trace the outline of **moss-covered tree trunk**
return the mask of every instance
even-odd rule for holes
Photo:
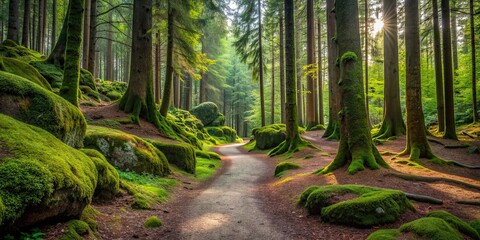
[[[279,25],[280,45],[279,67],[280,71],[280,86],[281,114],[281,123],[286,123],[285,98],[285,90],[286,92],[285,85],[285,60],[284,33],[284,20],[283,13],[280,13]]]
[[[317,19],[317,36],[318,34],[317,43],[317,80],[316,85],[317,83],[317,88],[316,93],[317,91],[316,102],[318,103],[318,107],[316,109],[317,113],[316,116],[318,123],[323,125],[324,123],[324,115],[323,92],[323,58],[322,39],[321,34],[322,36],[322,30],[321,26],[322,26],[320,18],[320,14],[318,14]]]
[[[339,87],[337,83],[339,78],[339,68],[336,63],[338,58],[337,53],[335,36],[336,28],[336,19],[334,10],[334,6],[335,0],[326,0],[327,22],[328,58],[328,74],[329,96],[329,123],[323,137],[328,139],[337,140],[340,138],[340,121],[338,115],[340,111],[340,91]]]
[[[258,71],[259,75],[260,93],[261,118],[261,126],[265,126],[266,124],[265,103],[264,82],[264,78],[263,47],[262,40],[263,36],[262,23],[262,8],[261,1],[257,0],[258,28],[258,40],[259,48],[258,61],[259,61],[258,65],[259,69]]]
[[[132,45],[131,62],[135,64],[131,64],[129,85],[125,94],[120,101],[119,107],[127,113],[131,113],[132,120],[138,123],[140,116],[145,118],[159,127],[159,121],[158,114],[154,100],[153,92],[152,51],[152,40],[150,31],[152,27],[152,0],[135,0],[134,3],[132,33]]]
[[[314,5],[313,0],[307,0],[307,64],[310,65],[315,64],[315,36],[314,31],[315,33],[314,14]],[[307,98],[306,103],[306,111],[307,115],[306,120],[306,124],[307,128],[315,127],[318,123],[315,117],[315,112],[316,106],[315,101],[314,78],[310,74],[307,78],[307,90],[308,92],[306,98]]]
[[[169,106],[170,106],[173,77],[174,72],[173,65],[173,48],[174,40],[173,42],[174,34],[174,22],[176,11],[175,9],[171,7],[171,3],[169,1],[168,6],[168,25],[167,29],[168,33],[167,38],[167,51],[166,72],[165,81],[163,91],[163,95],[162,102],[160,110],[160,114],[165,117],[167,116]]]
[[[475,34],[470,34],[471,48],[471,61],[472,67],[471,71],[472,97],[473,120],[475,122],[479,121],[478,108],[477,103],[477,99],[476,80],[477,82],[476,75],[476,55]],[[473,33],[475,32],[474,17],[475,17],[474,12],[474,4],[473,0],[469,0],[469,14],[470,28],[470,32]]]
[[[79,105],[78,104],[79,81],[80,77],[80,50],[82,43],[83,11],[84,13],[84,0],[70,0],[69,7],[69,13],[67,17],[67,35],[66,42],[65,59],[62,85],[60,89],[60,95],[75,106]]]
[[[421,89],[420,55],[419,17],[418,12],[418,0],[406,0],[405,5],[405,35],[406,57],[406,80],[406,100],[407,122],[407,139],[406,148],[402,154],[410,154],[410,158],[414,160],[422,157],[431,158],[433,157],[430,147],[427,140],[425,128],[424,116],[422,108]]]
[[[286,118],[286,140],[270,152],[268,155],[273,156],[296,150],[302,141],[299,134],[298,125],[297,105],[296,66],[295,42],[294,5],[293,0],[285,0],[284,4],[285,18],[285,69],[286,91],[286,104],[285,108]]]
[[[439,124],[438,131],[440,132],[444,132],[445,126],[445,116],[443,84],[442,61],[441,51],[440,28],[438,12],[438,5],[437,0],[432,0],[433,22],[434,46],[434,58],[436,90],[437,115],[438,121],[438,126]]]
[[[67,37],[67,31],[68,17],[66,17],[64,20],[60,34],[54,48],[48,57],[46,61],[49,63],[54,64],[59,66],[63,66],[65,61],[65,57]],[[69,16],[70,12],[70,6],[68,6],[66,16],[68,16]]]
[[[87,1],[91,1],[90,6],[90,28],[89,39],[88,60],[88,65],[87,70],[91,72],[93,76],[98,76],[99,74],[97,70],[98,70],[96,62],[96,55],[97,57],[96,50],[96,43],[97,21],[97,0],[85,0]]]
[[[348,169],[348,174],[353,174],[366,168],[377,169],[381,166],[388,167],[386,163],[382,158],[372,141],[367,118],[363,85],[360,39],[358,13],[358,0],[336,0],[335,4],[337,43],[338,56],[341,56],[340,61],[340,79],[339,83],[341,91],[341,114],[340,145],[336,157],[332,163],[320,171],[322,173],[327,173],[339,168],[344,165],[349,164]]]
[[[406,131],[402,116],[400,102],[399,74],[398,61],[397,11],[396,1],[383,1],[384,31],[384,118],[381,127],[374,137],[384,139],[394,136],[399,136],[404,135]]]

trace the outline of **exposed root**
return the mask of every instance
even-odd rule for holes
[[[322,138],[326,138],[328,140],[334,140],[336,141],[340,139],[340,131],[338,122],[333,124],[329,124]]]
[[[463,200],[459,201],[456,201],[456,203],[461,204],[467,205],[480,206],[480,201],[468,201]]]
[[[480,186],[453,179],[441,177],[430,177],[414,175],[405,174],[397,173],[388,173],[383,176],[392,176],[403,179],[403,180],[412,181],[431,182],[429,183],[436,182],[443,182],[455,184],[460,186],[477,190],[480,190]]]
[[[270,151],[267,155],[271,157],[284,154],[292,154],[301,150],[302,148],[307,147],[314,149],[319,149],[316,147],[308,141],[305,140],[299,137],[292,139],[288,139],[284,141],[279,145]]]
[[[441,205],[443,204],[443,200],[431,197],[430,196],[413,194],[404,192],[406,196],[408,199],[420,202],[430,203],[434,204]]]

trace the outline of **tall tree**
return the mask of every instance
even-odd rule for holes
[[[453,36],[455,36],[452,40],[452,48],[453,62],[454,70],[458,70],[458,49],[457,36],[457,15],[456,11],[458,11],[457,6],[457,0],[451,0],[452,6],[451,10],[450,8],[451,16],[451,32]]]
[[[57,17],[57,0],[52,0],[52,18],[51,35],[51,49],[54,49],[56,41],[56,35]],[[85,0],[85,2],[88,2],[88,0]],[[81,40],[85,41],[85,38]],[[84,31],[85,33],[85,29],[84,27]]]
[[[29,38],[30,24],[31,4],[30,0],[25,0],[24,3],[24,15],[23,19],[22,38],[22,45],[28,48],[29,46]]]
[[[335,4],[335,0],[327,0],[326,3],[327,25],[328,63],[328,75],[329,97],[329,123],[323,137],[330,139],[338,140],[340,137],[340,122],[339,118],[340,108],[340,91],[339,87],[337,83],[340,75],[339,68],[336,63],[338,56],[337,49],[337,45],[335,37],[336,29],[336,18],[334,10]]]
[[[95,72],[96,68],[96,48],[97,20],[97,0],[89,0],[91,1],[90,6],[90,23],[89,44],[88,61],[87,70],[91,72],[94,76],[99,73]]]
[[[17,43],[18,43],[19,33],[19,1],[17,0],[10,0],[9,3],[8,24],[7,39],[9,39]]]
[[[405,134],[405,126],[402,117],[400,102],[399,72],[398,61],[397,10],[396,1],[383,0],[383,6],[384,38],[384,113],[382,125],[379,130],[374,136],[381,139],[385,139],[392,136],[399,136]]]
[[[445,129],[444,138],[451,139],[457,139],[455,127],[454,101],[453,82],[452,55],[452,44],[450,18],[450,11],[449,0],[441,0],[442,23],[443,57],[444,83],[445,116]]]
[[[161,78],[160,80],[161,72],[161,42],[160,31],[159,31],[157,32],[156,33],[156,40],[157,40],[155,44],[155,76],[154,80],[155,84],[155,101],[157,104],[160,103],[161,95],[160,96],[161,88]]]
[[[107,37],[106,42],[107,40],[106,49],[106,75],[105,79],[113,81],[115,77],[114,76],[114,66],[113,45],[113,39],[112,41],[113,35],[113,31],[112,27],[113,21],[113,15],[111,11],[108,14],[109,23],[107,29]]]
[[[371,136],[367,118],[365,102],[365,94],[363,87],[363,79],[361,53],[359,24],[358,13],[358,0],[336,0],[335,4],[337,43],[340,68],[340,78],[339,83],[341,91],[341,135],[339,148],[335,159],[327,166],[319,171],[321,173],[327,173],[335,170],[344,165],[349,164],[347,171],[350,175],[362,170],[366,167],[377,170],[380,166],[389,167],[383,159],[373,143]]]
[[[314,5],[313,0],[307,0],[307,64],[310,68],[315,66],[315,28]],[[315,118],[315,112],[316,107],[315,100],[314,77],[312,74],[307,74],[307,89],[308,93],[307,94],[306,109],[307,115],[306,124],[307,128],[315,127],[318,123]]]
[[[89,57],[88,56],[89,52],[90,40],[90,23],[91,5],[91,1],[89,0],[85,0],[84,22],[83,46],[82,51],[83,49],[82,58],[82,67],[84,68],[88,68],[88,61]]]
[[[271,41],[271,121],[270,119],[271,124],[274,124],[275,122],[275,53],[274,38],[274,34],[272,34]]]
[[[364,9],[364,13],[365,17],[364,21],[365,47],[365,93],[366,109],[368,125],[371,126],[370,120],[369,101],[369,49],[369,4],[368,0],[364,0],[365,2]]]
[[[475,1],[471,0],[469,2],[469,10],[470,26],[470,30],[471,52],[471,62],[472,66],[471,68],[472,96],[472,101],[473,117],[473,121],[475,122],[479,121],[477,102],[476,77],[476,51],[475,38],[474,11],[474,2]]]
[[[436,84],[436,91],[437,113],[439,129],[439,132],[444,132],[445,126],[445,117],[444,98],[443,81],[442,64],[440,32],[440,28],[438,12],[438,5],[437,0],[432,0],[433,22],[434,44],[434,60]]]
[[[279,66],[280,72],[280,86],[281,116],[281,121],[282,123],[286,123],[286,116],[285,103],[286,99],[285,93],[286,95],[285,70],[285,49],[284,42],[285,44],[284,37],[284,19],[282,11],[280,14],[279,25],[279,32],[280,38],[279,36],[280,45],[279,43],[280,49],[279,64],[281,65]]]
[[[295,30],[294,0],[284,0],[285,24],[285,50],[286,92],[286,140],[272,150],[269,154],[271,156],[279,155],[288,152],[293,152],[298,151],[299,147],[308,143],[301,139],[300,135],[299,135],[296,100],[297,91],[296,86],[296,71]]]
[[[323,60],[322,55],[323,51],[322,50],[322,40],[321,33],[322,35],[321,21],[319,16],[318,15],[317,22],[317,28],[318,34],[317,32],[318,37],[317,42],[317,80],[316,103],[318,103],[318,107],[314,110],[316,110],[316,115],[317,121],[318,123],[323,125],[324,123],[324,114],[323,93],[323,68],[322,64]]]
[[[60,89],[60,95],[71,103],[76,106],[78,105],[78,97],[80,73],[80,49],[82,42],[83,13],[84,11],[84,0],[70,0],[68,15],[67,26],[66,48],[65,53],[65,59],[62,85]]]
[[[39,0],[38,11],[37,33],[37,42],[36,50],[39,52],[43,53],[44,51],[45,41],[46,21],[46,0]]]
[[[424,116],[423,112],[421,94],[421,79],[420,56],[419,14],[419,7],[418,0],[405,0],[405,36],[406,58],[406,98],[407,132],[406,147],[402,154],[410,154],[410,159],[415,160],[421,158],[432,158],[433,156],[426,135]]]

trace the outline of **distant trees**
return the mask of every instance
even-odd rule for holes
[[[9,39],[18,43],[19,31],[19,20],[18,22],[19,16],[19,0],[9,0],[8,22],[7,40],[8,39]]]

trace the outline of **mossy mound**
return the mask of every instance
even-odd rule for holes
[[[262,127],[253,129],[252,134],[256,143],[255,148],[262,150],[270,149],[276,147],[282,143],[286,138],[286,128],[285,124],[273,124]]]
[[[313,126],[308,129],[308,131],[315,131],[322,130],[326,130],[326,127],[324,125],[320,124]]]
[[[236,132],[233,128],[226,126],[220,126],[216,127],[206,127],[206,129],[210,136],[214,137],[218,143],[224,143],[241,142],[242,140],[243,139],[239,138]]]
[[[1,44],[0,45],[0,56],[12,58],[16,58],[18,59],[26,62],[31,61],[37,61],[45,58],[46,57],[42,54],[33,50],[27,48],[21,45],[16,44],[14,41],[7,39]]]
[[[405,239],[404,236],[408,236],[408,239],[424,239],[447,240],[456,240],[465,239],[464,235],[471,239],[480,239],[479,234],[469,225],[457,217],[445,211],[434,211],[427,214],[427,216],[408,223],[403,224],[399,229],[380,230],[373,233],[366,239],[370,240],[399,239]]]
[[[89,239],[93,239],[90,237],[94,237],[93,232],[89,225],[85,222],[80,220],[71,220],[66,224],[67,228],[64,235],[59,239],[62,240],[83,240],[85,235],[89,237]]]
[[[279,176],[281,174],[285,171],[292,169],[297,169],[301,167],[297,164],[289,162],[282,162],[278,164],[277,165],[275,169],[275,176]]]
[[[224,123],[224,117],[219,111],[218,107],[215,103],[211,102],[205,102],[193,107],[190,111],[190,113],[200,120],[201,120],[204,126],[222,126]]]
[[[171,108],[169,111],[170,114],[168,116],[169,120],[179,127],[183,129],[184,131],[189,133],[195,136],[198,140],[212,142],[210,143],[216,144],[215,140],[211,138],[211,137],[208,133],[204,127],[202,121],[197,118],[189,112],[184,110],[175,108]]]
[[[32,66],[22,61],[16,59],[10,58],[0,57],[0,70],[14,74],[22,77],[42,87],[47,90],[52,91],[51,87],[47,80]]]
[[[221,160],[221,157],[217,153],[209,151],[201,151],[197,150],[196,152],[195,150],[196,157],[205,158],[205,159],[214,160]]]
[[[114,199],[119,192],[119,175],[117,171],[106,159],[101,153],[96,150],[92,149],[82,149],[80,150],[92,159],[97,169],[98,175],[98,182],[95,190],[94,197],[95,199],[104,200],[109,200]]]
[[[133,171],[139,173],[150,173],[155,175],[164,176],[170,174],[170,170],[166,156],[150,143],[136,136],[114,129],[96,126],[88,126],[84,143],[85,147],[99,150],[114,167],[126,171]]]
[[[376,188],[358,185],[326,185],[328,186],[310,187],[300,196],[300,203],[308,210],[310,214],[320,214],[323,221],[345,225],[361,227],[369,227],[382,224],[394,222],[399,218],[400,214],[408,210],[415,210],[402,191]],[[347,198],[347,200],[342,200],[342,198]]]
[[[155,216],[150,216],[144,223],[144,227],[147,228],[157,228],[162,226],[163,224],[161,220],[159,218]]]
[[[0,214],[0,229],[25,227],[42,222],[69,219],[77,217],[81,214],[85,206],[91,202],[98,180],[97,170],[94,162],[85,154],[65,144],[43,129],[20,122],[10,117],[0,114],[0,152],[1,156],[0,167],[0,198],[5,206]]]
[[[127,89],[127,83],[123,82],[112,81],[97,79],[96,85],[99,93],[107,97],[103,99],[107,101],[116,100],[122,97],[125,93]]]
[[[168,143],[147,139],[148,143],[149,142],[159,150],[165,155],[169,163],[175,165],[179,168],[191,174],[195,174],[196,160],[195,149],[191,145],[184,143],[180,143],[176,144]]]
[[[82,147],[86,129],[86,122],[83,115],[78,108],[59,96],[22,77],[5,72],[0,71],[0,113],[6,114],[24,122],[37,126],[46,130],[67,144],[73,147]]]
[[[480,220],[474,220],[469,223],[469,224],[472,228],[476,230],[479,235],[480,233]]]

